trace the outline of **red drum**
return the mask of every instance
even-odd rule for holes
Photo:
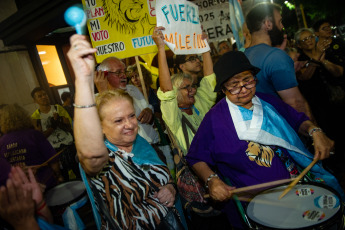
[[[318,183],[299,183],[289,193],[279,200],[279,197],[287,186],[288,185],[284,185],[269,189],[262,192],[255,196],[249,203],[246,209],[246,213],[250,221],[257,225],[256,229],[319,229],[336,230],[343,229],[343,215],[344,207],[340,198],[336,191],[328,186]]]

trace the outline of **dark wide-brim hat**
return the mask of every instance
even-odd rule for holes
[[[260,69],[252,65],[251,64],[248,59],[243,52],[239,51],[230,51],[221,56],[214,66],[214,72],[216,76],[216,82],[217,82],[215,87],[214,92],[217,92],[221,90],[221,85],[229,79],[235,75],[242,72],[247,71],[247,70],[252,71],[254,76],[260,71]]]

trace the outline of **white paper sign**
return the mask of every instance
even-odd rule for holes
[[[199,19],[199,15],[198,6],[192,3],[185,0],[173,0],[169,1],[163,0],[156,0],[156,6],[155,8],[156,12],[157,26],[162,26],[166,29],[162,31],[164,35],[166,45],[176,54],[200,54],[209,51],[210,49],[207,41],[202,39],[202,32],[200,23]]]
[[[208,42],[214,42],[222,40],[228,39],[233,36],[232,30],[230,24],[229,4],[228,0],[209,1],[207,0],[195,0],[194,3],[199,6],[199,18],[200,22],[203,26],[203,29],[207,32],[208,36]]]

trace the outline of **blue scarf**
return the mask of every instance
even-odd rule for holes
[[[265,145],[273,145],[285,148],[296,163],[305,168],[312,162],[314,155],[307,150],[297,134],[284,118],[280,115],[272,105],[262,100],[255,95],[252,100],[254,108],[253,110],[249,110],[240,106],[234,104],[226,98],[238,137],[241,140],[251,141]],[[318,178],[320,178],[326,182],[330,186],[337,190],[344,201],[345,199],[345,195],[341,187],[336,179],[333,175],[323,168],[321,161],[314,165],[310,171]]]
[[[146,164],[153,165],[165,165],[160,159],[157,154],[156,152],[150,144],[143,138],[138,134],[133,144],[133,147],[132,152],[134,156],[132,157],[132,161],[136,164],[141,166]],[[119,149],[118,147],[111,143],[110,143],[106,138],[104,142],[107,148],[114,152],[118,151]]]

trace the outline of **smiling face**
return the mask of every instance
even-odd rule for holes
[[[101,123],[103,132],[107,139],[121,149],[122,148],[127,148],[132,146],[137,134],[138,130],[138,124],[133,105],[130,101],[124,98],[110,100],[107,104],[103,105],[100,111]]]
[[[241,87],[244,85],[249,83],[250,82],[254,79],[253,75],[251,71],[245,71],[235,75],[228,80],[222,85],[227,89],[223,91],[229,100],[234,104],[249,109],[252,105],[252,99],[255,94],[256,90],[256,89],[255,85],[253,88],[248,89],[245,87]],[[242,88],[241,89],[239,93],[235,95],[230,93],[229,90],[236,88],[236,87],[240,87]]]
[[[197,90],[195,86],[193,84],[191,80],[184,78],[182,83],[179,88],[178,93],[177,99],[178,101],[178,106],[182,108],[187,108],[192,106],[195,102],[195,100],[194,95],[195,95]]]

